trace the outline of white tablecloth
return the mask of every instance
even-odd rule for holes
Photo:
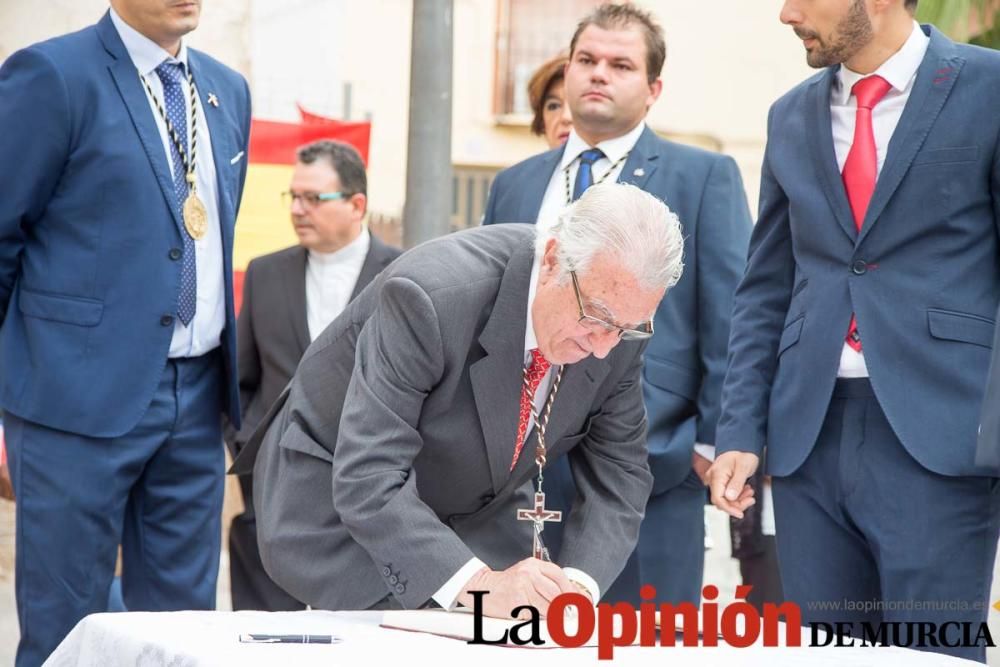
[[[417,665],[485,667],[593,665],[638,665],[680,667],[799,667],[810,665],[825,667],[883,667],[966,666],[979,664],[946,656],[898,648],[768,648],[756,646],[744,649],[728,647],[631,647],[615,649],[614,660],[598,662],[596,648],[564,649],[522,649],[484,645],[468,645],[464,641],[380,628],[381,612],[335,612],[307,611],[287,613],[243,612],[190,612],[94,614],[83,619],[53,653],[46,665],[89,667],[188,667],[216,665],[302,667],[313,665],[325,667],[389,667],[393,665]],[[343,639],[338,644],[245,644],[238,641],[240,633],[293,634],[332,634]]]

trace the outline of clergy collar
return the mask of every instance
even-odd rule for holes
[[[368,229],[363,227],[360,234],[353,240],[336,251],[326,253],[313,250],[308,251],[309,260],[314,261],[322,265],[342,264],[364,258],[367,254],[370,246],[370,238]]]

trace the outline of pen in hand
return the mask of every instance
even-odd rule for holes
[[[291,634],[286,635],[258,634],[243,633],[238,636],[241,643],[282,643],[305,644],[325,644],[338,643],[340,639],[331,635]]]

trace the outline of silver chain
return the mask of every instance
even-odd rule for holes
[[[606,172],[602,175],[600,179],[596,180],[592,185],[598,185],[604,182],[616,168],[624,162],[628,157],[629,153],[627,153],[618,160],[614,162]],[[564,169],[565,179],[566,203],[568,205],[572,203],[572,191],[570,183],[569,168],[572,163]],[[583,167],[582,160],[578,169]]]

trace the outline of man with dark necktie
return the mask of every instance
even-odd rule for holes
[[[118,548],[122,544],[124,602],[133,612],[213,608],[219,563],[224,464],[221,418],[224,411],[239,424],[232,287],[232,236],[245,175],[250,118],[249,90],[242,76],[187,45],[185,36],[199,24],[200,2],[180,4],[163,0],[111,0],[111,9],[95,26],[28,47],[9,57],[0,69],[0,256],[0,396],[16,503],[17,536],[15,576],[20,637],[17,666],[40,665],[83,616],[106,611]]]
[[[649,418],[649,463],[655,479],[637,547],[620,578],[602,596],[604,600],[640,603],[639,588],[652,583],[661,602],[700,602],[704,554],[704,475],[711,461],[726,354],[731,298],[744,266],[751,221],[741,177],[730,157],[660,139],[643,121],[662,90],[660,76],[666,49],[661,29],[648,13],[628,4],[604,4],[580,22],[571,42],[564,87],[573,118],[573,130],[564,146],[528,159],[500,173],[492,185],[483,224],[515,222],[534,223],[551,219],[595,182],[612,181],[631,183],[662,199],[678,216],[684,229],[686,272],[655,313],[656,332],[645,354],[642,389]],[[572,456],[557,462],[546,474],[551,500],[567,512],[575,495]],[[548,546],[556,553],[561,542],[559,525],[545,529]]]

